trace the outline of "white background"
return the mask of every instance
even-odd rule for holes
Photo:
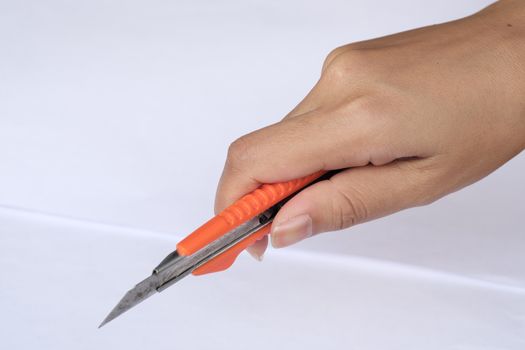
[[[525,348],[525,231],[522,226],[525,156],[520,155],[489,177],[428,207],[415,209],[344,231],[319,236],[284,251],[270,251],[262,265],[242,257],[231,271],[206,277],[190,278],[99,331],[96,326],[127,288],[142,279],[179,239],[211,216],[214,193],[228,144],[242,134],[279,120],[305,95],[317,79],[323,59],[330,50],[342,44],[462,17],[483,7],[491,1],[248,1],[100,1],[78,2],[54,1],[0,1],[0,342],[11,348],[101,348],[154,346],[160,348],[191,346],[198,348],[324,347],[366,349],[390,348],[517,349]]]

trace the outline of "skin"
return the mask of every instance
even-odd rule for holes
[[[264,183],[281,182],[304,176],[320,170],[345,169],[328,180],[320,182],[301,191],[280,210],[272,225],[271,238],[273,247],[285,247],[317,233],[339,230],[412,207],[425,205],[481,179],[525,149],[525,0],[503,0],[471,16],[451,22],[339,47],[329,54],[323,66],[320,79],[307,96],[281,121],[241,137],[231,144],[217,192],[215,210],[219,212],[237,199]],[[269,240],[265,237],[247,250],[256,258],[261,260]]]

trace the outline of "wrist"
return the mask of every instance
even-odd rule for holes
[[[500,0],[472,16],[471,19],[479,24],[480,34],[486,38],[486,49],[492,52],[493,56],[498,56],[497,71],[505,77],[507,88],[500,87],[508,92],[505,93],[513,97],[509,100],[518,108],[513,110],[519,113],[518,119],[514,119],[517,134],[521,141],[521,151],[525,150],[525,102],[525,58],[525,1],[521,0]]]
[[[491,42],[502,48],[506,49],[521,65],[525,60],[525,1],[521,0],[500,0],[472,16],[473,20],[478,22],[479,26],[483,28],[482,34],[486,35]]]

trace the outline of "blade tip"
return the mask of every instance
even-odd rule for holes
[[[107,324],[110,320],[108,320],[107,318],[103,320],[98,327],[98,329],[102,328],[103,326]]]
[[[157,292],[157,287],[158,279],[157,275],[153,274],[142,281],[133,288],[126,293],[119,302],[106,317],[98,327],[99,329],[111,321],[151,296]],[[153,287],[152,284],[156,284]],[[152,277],[154,279],[152,282]]]

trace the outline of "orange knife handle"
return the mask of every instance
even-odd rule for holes
[[[193,232],[177,244],[177,252],[182,256],[187,256],[192,254],[204,247],[238,226],[263,212],[317,179],[325,173],[325,171],[319,171],[315,173],[301,178],[281,183],[265,184],[252,192],[244,196],[218,214]],[[231,248],[227,251],[219,255],[194,271],[194,274],[201,274],[206,273],[204,267],[208,267],[221,265],[225,267],[219,270],[228,268],[234,261],[238,254],[244,249],[269,232],[269,225],[258,231]],[[223,261],[220,265],[218,261]]]

